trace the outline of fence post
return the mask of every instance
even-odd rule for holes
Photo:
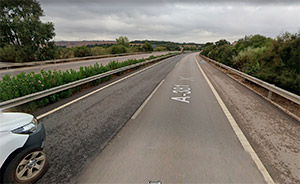
[[[272,91],[269,91],[268,94],[268,99],[270,99],[271,101],[272,95]]]

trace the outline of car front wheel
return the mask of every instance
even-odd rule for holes
[[[4,175],[4,179],[9,183],[32,183],[39,179],[45,172],[47,168],[47,158],[45,153],[41,150],[33,150],[31,151],[30,151],[25,154],[20,154],[15,157],[10,163],[6,170]]]

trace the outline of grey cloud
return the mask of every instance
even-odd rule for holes
[[[299,30],[300,4],[295,1],[290,1],[290,3],[278,1],[271,3],[267,0],[260,3],[257,1],[242,1],[244,3],[235,3],[235,1],[218,1],[214,0],[212,4],[207,1],[167,1],[129,1],[61,1],[49,1],[41,0],[42,7],[45,11],[44,21],[50,21],[55,24],[56,32],[56,36],[55,40],[68,40],[97,39],[101,40],[109,39],[113,39],[121,35],[127,35],[131,40],[138,39],[146,39],[165,40],[185,42],[199,42],[214,41],[223,38],[233,41],[246,35],[253,34],[265,34],[263,35],[274,37],[283,31],[295,32]],[[216,2],[222,2],[221,4]]]
[[[267,4],[265,5],[284,4],[299,4],[300,0],[37,0],[40,2],[44,4],[87,4],[85,3],[101,4],[106,6],[109,5],[115,5],[113,6],[120,5],[131,5],[129,6],[135,5],[133,6],[140,5],[148,5],[148,6],[160,4],[185,3],[198,3],[213,4],[228,3],[232,3],[234,4],[239,3],[243,3],[257,5],[262,5]]]

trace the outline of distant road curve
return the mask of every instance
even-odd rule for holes
[[[149,181],[160,181],[163,183],[265,183],[261,168],[257,168],[250,155],[243,147],[237,138],[236,130],[233,130],[227,116],[228,112],[224,115],[223,109],[212,92],[205,78],[199,70],[194,57],[197,53],[192,53],[182,58],[158,86],[148,103],[144,105],[142,110],[138,111],[110,143],[90,164],[78,179],[77,183],[146,183]],[[239,135],[243,134],[238,131]]]
[[[46,71],[51,70],[60,70],[65,71],[70,69],[79,70],[79,69],[82,65],[83,67],[93,65],[97,63],[104,65],[108,64],[109,62],[114,60],[123,61],[130,59],[139,59],[146,58],[152,55],[156,56],[159,55],[167,54],[169,52],[152,52],[154,53],[145,54],[131,55],[127,56],[123,56],[108,58],[99,59],[85,60],[73,62],[62,63],[45,65],[31,67],[19,68],[5,70],[1,70],[0,73],[0,79],[4,76],[8,74],[14,76],[22,72],[26,72],[26,73],[30,72],[34,72],[36,73],[41,71],[42,69]]]

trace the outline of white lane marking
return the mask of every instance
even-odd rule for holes
[[[148,67],[138,71],[125,77],[118,80],[100,88],[85,95],[73,100],[54,109],[38,116],[37,119],[40,119],[45,117],[57,111],[74,103],[89,96],[102,90],[106,88],[122,81],[137,74],[149,69],[153,67],[166,61],[168,60],[166,59],[162,61],[152,65]]]
[[[171,99],[177,101],[185,103],[189,103],[188,104],[191,102],[186,99],[190,99],[190,96],[185,96],[187,97],[171,97]]]
[[[158,85],[148,97],[144,102],[138,109],[131,118],[131,119],[135,119],[139,114],[145,106],[155,93],[162,84],[164,81],[163,79]]]
[[[197,59],[195,55],[194,57],[195,61],[197,64],[199,69],[203,75],[207,82],[214,95],[216,98],[224,113],[231,125],[234,131],[237,136],[243,147],[251,156],[256,165],[263,176],[265,180],[268,184],[274,184],[274,182],[270,175],[259,158],[254,150],[241,130],[233,117],[222,100],[217,92],[206,75],[197,61]]]
[[[193,77],[183,77],[181,75],[179,80],[185,80],[190,81],[194,81]]]
[[[189,88],[189,85],[174,85],[172,92],[175,93],[182,93],[191,94],[191,88]]]
[[[172,87],[172,92],[176,94],[180,94],[183,96],[177,97],[179,96],[175,97],[171,97],[171,99],[177,101],[185,103],[190,103],[190,101],[186,100],[191,98],[191,97],[186,95],[191,94],[191,87],[190,89],[189,85],[174,85],[173,89]]]

